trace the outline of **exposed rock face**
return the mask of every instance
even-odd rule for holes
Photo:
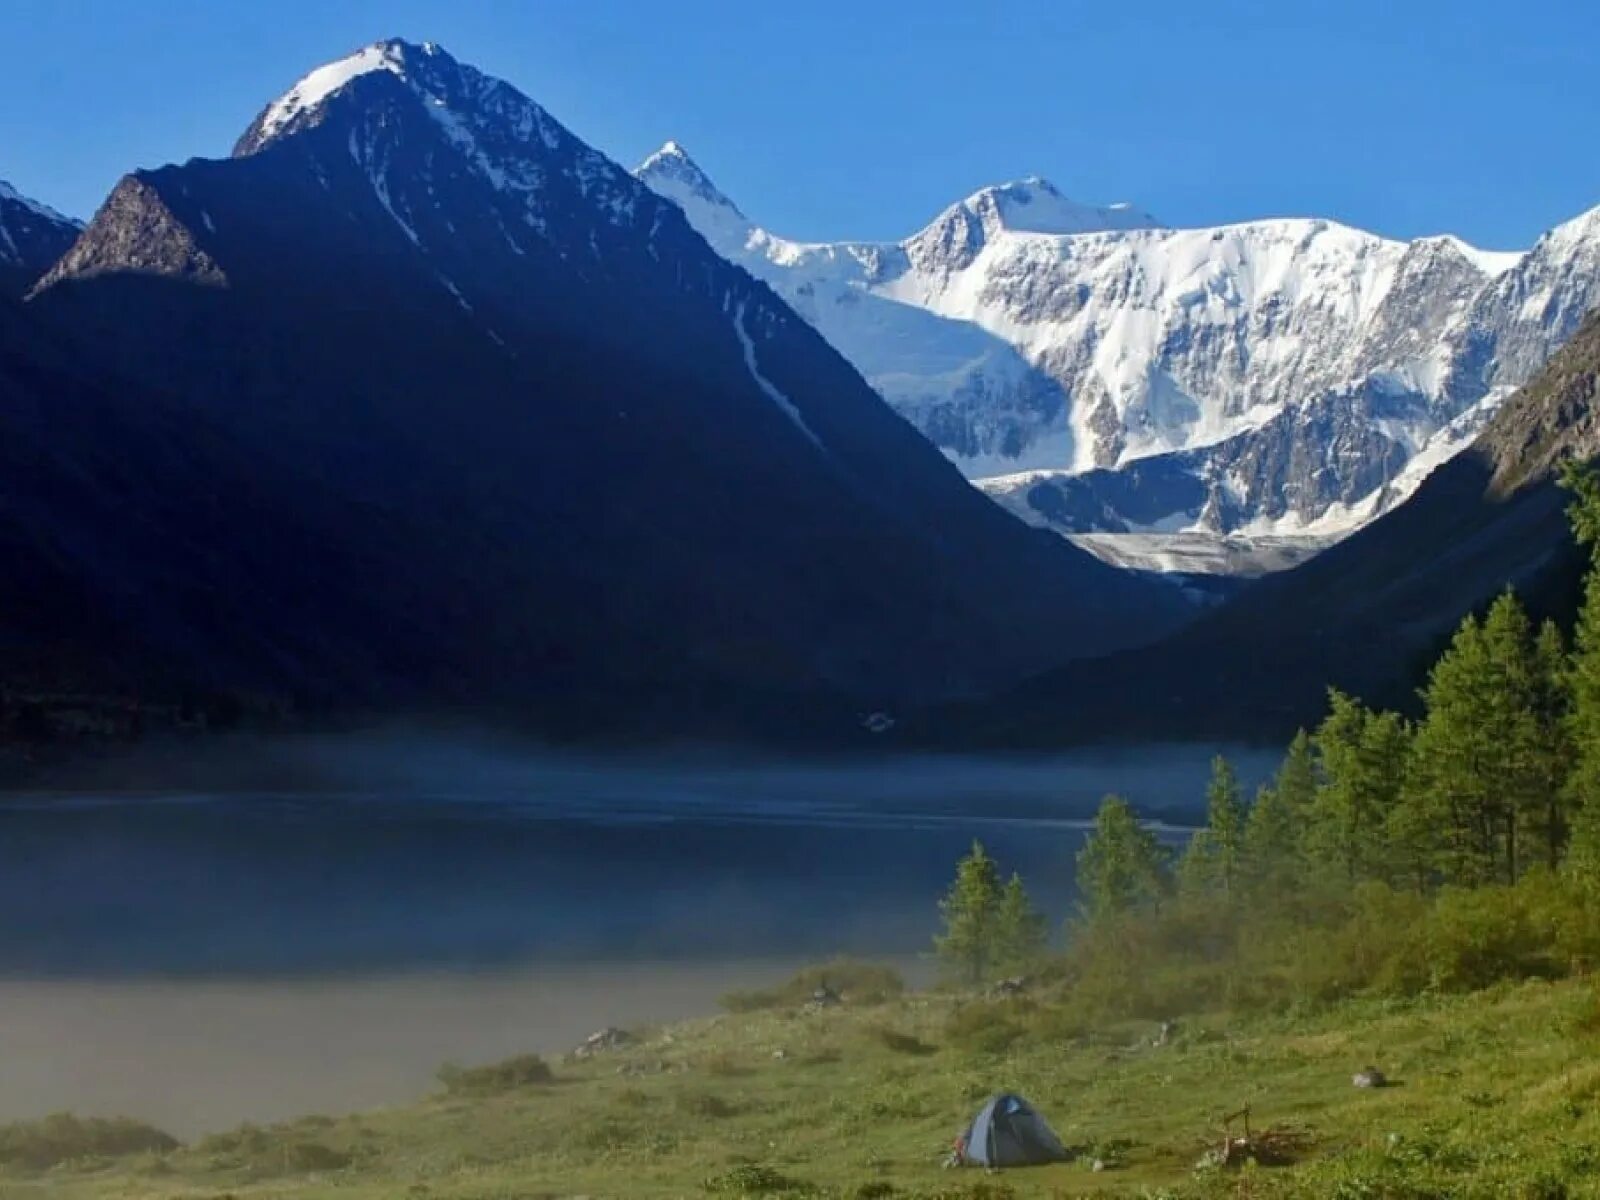
[[[1327,538],[1347,533],[1402,500],[1430,470],[1468,444],[1501,400],[1538,370],[1600,295],[1600,209],[1549,233],[1526,255],[1485,253],[1447,236],[1400,243],[1327,221],[1274,219],[1209,229],[1171,229],[1127,207],[1097,210],[1073,204],[1041,179],[986,189],[952,207],[902,244],[789,243],[751,223],[674,144],[642,165],[639,177],[679,204],[719,251],[768,281],[858,366],[887,399],[997,500],[1034,524],[1068,533],[1179,530]]]
[[[19,296],[65,253],[77,237],[82,226],[48,207],[22,195],[4,181],[0,181],[0,295]]]
[[[1587,461],[1600,454],[1600,314],[1591,315],[1563,349],[1526,388],[1492,418],[1473,451],[1492,465],[1492,492],[1506,498],[1550,480],[1568,460]]]
[[[146,179],[131,175],[118,182],[87,230],[39,282],[41,290],[62,279],[86,279],[102,273],[141,273],[219,287],[227,282],[218,264],[198,246],[195,235],[169,208],[157,189]]]

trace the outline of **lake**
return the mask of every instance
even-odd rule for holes
[[[1163,820],[1162,835],[1178,843],[1200,810],[1212,747],[1158,747],[1007,760],[929,758],[800,764],[711,757],[586,759],[414,736],[250,744],[177,762],[113,765],[77,788],[9,797],[0,813],[0,1052],[7,1064],[0,1120],[60,1109],[137,1114],[184,1134],[309,1110],[335,1111],[418,1096],[443,1060],[480,1061],[529,1049],[560,1052],[593,1028],[709,1012],[725,990],[779,980],[800,963],[842,952],[891,958],[917,977],[954,863],[976,837],[1023,878],[1057,927],[1071,909],[1074,858],[1100,796],[1115,789]],[[1230,754],[1250,784],[1266,776],[1275,757],[1249,752]]]

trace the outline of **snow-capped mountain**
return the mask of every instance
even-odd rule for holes
[[[1567,511],[1570,496],[1558,481],[1562,464],[1600,456],[1600,310],[1595,310],[1533,378],[1504,401],[1472,444],[1428,475],[1405,501],[1298,569],[1264,579],[1161,644],[1074,665],[1030,681],[981,717],[1014,745],[1055,740],[1063,727],[1088,737],[1206,738],[1224,741],[1311,726],[1324,715],[1329,685],[1383,708],[1414,702],[1422,670],[1435,660],[1460,620],[1511,588],[1534,613],[1571,613],[1579,600],[1590,554],[1572,538]]]
[[[1042,179],[984,189],[952,207],[904,242],[801,244],[771,234],[743,216],[679,147],[671,142],[639,167],[639,178],[680,205],[717,250],[769,282],[861,369],[882,394],[991,495],[1035,523],[1066,532],[1181,531],[1339,536],[1393,505],[1433,467],[1470,441],[1498,401],[1538,369],[1600,294],[1600,209],[1552,232],[1527,254],[1484,252],[1448,235],[1404,243],[1325,220],[1265,220],[1207,229],[1172,229],[1127,206],[1095,209],[1075,204]]]
[[[64,254],[81,230],[81,224],[24,195],[0,179],[0,292],[18,296]]]
[[[1115,570],[989,504],[771,289],[715,254],[677,208],[572,134],[534,101],[433,46],[390,40],[313,71],[261,111],[228,159],[136,172],[120,182],[70,251],[30,295],[28,315],[78,340],[82,362],[107,366],[128,396],[120,424],[151,424],[156,452],[100,454],[96,421],[62,422],[56,439],[84,438],[39,491],[66,496],[42,515],[9,488],[0,498],[0,527],[34,536],[73,600],[38,617],[60,641],[89,634],[58,626],[77,617],[131,643],[113,662],[153,662],[186,681],[378,706],[503,705],[579,728],[697,728],[764,719],[786,729],[825,703],[833,720],[926,696],[960,694],[1111,643],[1148,638],[1188,616],[1173,590]],[[138,504],[111,503],[136,486]]]

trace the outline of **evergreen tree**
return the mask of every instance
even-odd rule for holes
[[[1127,800],[1111,794],[1102,801],[1094,827],[1077,856],[1077,880],[1083,912],[1092,920],[1112,917],[1146,905],[1157,906],[1168,889],[1168,854],[1154,836],[1137,818]]]
[[[1435,863],[1447,881],[1468,885],[1486,883],[1494,874],[1498,859],[1497,843],[1498,809],[1503,797],[1495,791],[1487,764],[1494,756],[1493,702],[1489,694],[1493,676],[1479,621],[1469,614],[1458,629],[1448,650],[1432,668],[1423,696],[1427,714],[1419,727],[1407,800],[1414,824],[1436,823],[1439,835]]]
[[[1600,570],[1592,569],[1586,579],[1584,598],[1575,627],[1573,647],[1566,676],[1568,711],[1565,722],[1570,768],[1564,799],[1572,826],[1570,856],[1573,868],[1592,875],[1600,886]]]
[[[1272,786],[1299,840],[1303,838],[1316,798],[1318,783],[1316,755],[1311,736],[1301,728],[1291,742]]]
[[[1227,759],[1219,756],[1213,760],[1211,777],[1207,790],[1207,824],[1191,840],[1180,863],[1181,886],[1190,891],[1215,891],[1230,899],[1236,894],[1244,868],[1246,826],[1248,817],[1235,771]]]
[[[998,920],[1002,890],[998,868],[981,843],[975,840],[969,853],[958,863],[956,877],[940,905],[944,929],[935,939],[936,955],[966,983],[975,985],[986,979],[995,961]]]
[[[1014,872],[1000,895],[995,920],[995,966],[1002,971],[1012,971],[1029,967],[1041,957],[1047,945],[1046,923],[1044,917],[1034,906],[1019,875]]]
[[[1547,725],[1559,722],[1559,715],[1541,716],[1543,708],[1559,713],[1559,700],[1541,680],[1541,664],[1527,615],[1509,590],[1497,599],[1482,623],[1469,616],[1433,669],[1423,695],[1427,713],[1418,734],[1407,803],[1417,811],[1412,822],[1433,821],[1440,830],[1438,865],[1445,880],[1474,886],[1498,877],[1513,883],[1523,869],[1523,828],[1540,824],[1549,804],[1548,783],[1560,769]]]
[[[1570,700],[1566,648],[1561,632],[1551,620],[1543,622],[1533,648],[1534,672],[1533,709],[1538,732],[1536,793],[1527,823],[1542,845],[1545,863],[1552,872],[1559,866],[1568,841],[1570,820],[1568,779],[1572,766],[1572,753],[1568,735]]]
[[[1600,471],[1593,462],[1570,460],[1562,466],[1559,481],[1570,497],[1567,509],[1568,522],[1575,540],[1590,551],[1592,558],[1600,548]]]
[[[1246,823],[1244,841],[1245,874],[1250,886],[1257,891],[1270,895],[1280,895],[1292,885],[1298,872],[1300,832],[1283,791],[1277,785],[1264,785],[1259,789]]]
[[[1214,891],[1218,880],[1217,860],[1218,854],[1213,833],[1208,827],[1202,827],[1193,833],[1178,856],[1174,873],[1178,894],[1185,898],[1193,898],[1206,895]]]
[[[1445,829],[1450,817],[1439,793],[1435,790],[1431,768],[1430,734],[1425,723],[1418,728],[1398,801],[1385,817],[1384,829],[1393,881],[1423,894],[1437,882],[1445,856]]]
[[[1248,876],[1254,889],[1267,895],[1280,896],[1295,890],[1302,878],[1306,833],[1317,791],[1316,759],[1310,736],[1303,729],[1296,733],[1271,784],[1260,787],[1246,823],[1244,842]]]
[[[1528,853],[1522,834],[1545,808],[1546,762],[1550,749],[1539,713],[1541,702],[1540,669],[1531,622],[1517,597],[1508,589],[1493,603],[1483,623],[1483,634],[1496,702],[1493,707],[1499,753],[1490,763],[1494,784],[1502,792],[1498,808],[1501,861],[1506,882],[1516,882]]]
[[[1584,584],[1584,596],[1574,630],[1574,642],[1565,677],[1568,709],[1564,724],[1570,766],[1564,798],[1570,829],[1568,868],[1600,890],[1600,474],[1593,465],[1568,462],[1560,480],[1571,496],[1567,513],[1575,539],[1590,551],[1591,567]]]
[[[1329,689],[1329,713],[1314,735],[1320,780],[1311,809],[1306,844],[1309,856],[1349,881],[1389,877],[1391,857],[1385,835],[1386,816],[1399,800],[1410,744],[1410,730],[1395,713],[1374,713],[1337,689]]]

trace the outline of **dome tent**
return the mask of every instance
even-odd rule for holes
[[[979,1110],[961,1144],[959,1157],[965,1164],[998,1167],[1034,1165],[1065,1160],[1069,1156],[1059,1138],[1042,1116],[1024,1099],[1014,1094],[1003,1093],[993,1097]]]

